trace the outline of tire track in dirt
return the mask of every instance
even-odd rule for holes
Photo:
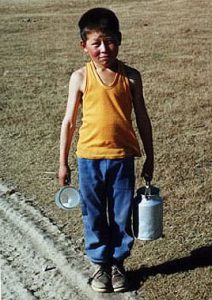
[[[89,299],[84,294],[82,289],[78,288],[78,280],[84,282],[80,278],[76,278],[76,272],[71,268],[75,260],[70,263],[71,257],[78,255],[72,249],[73,247],[56,226],[52,225],[48,219],[44,217],[32,207],[29,206],[24,200],[19,198],[15,193],[9,197],[7,195],[1,197],[0,206],[0,221],[1,233],[0,248],[2,249],[1,258],[2,292],[2,296],[4,300],[15,299],[81,299]]]
[[[19,277],[19,272],[14,271],[8,264],[7,260],[0,256],[1,268],[2,276],[1,281],[2,279],[2,284],[4,288],[3,292],[2,299],[22,299],[20,298],[25,299],[32,300],[36,299],[24,286],[21,282],[20,278]]]
[[[44,217],[41,213],[28,203],[29,201],[17,193],[11,191],[0,183],[0,249],[2,292],[2,299],[7,300],[32,300],[36,299],[55,300],[63,300],[110,299],[135,299],[131,293],[121,294],[100,294],[96,293],[89,287],[87,278],[92,271],[90,264],[84,259],[84,255],[79,251],[76,250],[76,246],[73,242],[66,238],[56,225],[52,224],[48,218]]]

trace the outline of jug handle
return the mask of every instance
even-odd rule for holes
[[[151,194],[151,185],[150,184],[151,182],[146,180],[145,190],[145,194],[146,196],[150,196]]]

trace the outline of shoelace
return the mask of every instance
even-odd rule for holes
[[[92,278],[96,277],[97,278],[104,274],[104,273],[109,277],[110,277],[109,270],[106,269],[108,268],[101,266],[94,272],[94,273],[92,277]]]
[[[113,276],[117,274],[122,275],[120,276],[124,276],[124,270],[120,270],[122,269],[117,266],[113,266],[112,269],[112,274]]]

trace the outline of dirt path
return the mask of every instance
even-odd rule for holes
[[[30,199],[27,200],[17,193],[0,184],[0,248],[2,292],[2,300],[21,300],[42,299],[49,300],[58,299],[62,300],[107,299],[131,299],[130,294],[120,295],[111,294],[109,295],[100,295],[93,292],[88,285],[87,281],[88,274],[91,270],[82,253],[78,252],[75,245],[62,234],[56,225],[53,224],[30,204]]]
[[[15,193],[11,193],[5,188],[0,186],[2,193],[0,204],[0,236],[1,234],[0,246],[2,250],[1,257],[2,289],[2,295],[4,300],[11,299],[58,299],[59,294],[61,299],[83,299],[87,299],[80,288],[76,288],[76,272],[72,270],[69,260],[76,255],[72,246],[59,231],[56,226],[52,224],[22,198]]]

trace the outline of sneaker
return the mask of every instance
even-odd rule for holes
[[[103,264],[105,265],[98,265],[98,266],[92,277],[91,286],[92,287],[94,291],[101,292],[110,292],[112,288],[111,283],[111,267],[107,265]]]
[[[128,284],[125,272],[123,265],[124,264],[116,264],[112,266],[112,285],[114,292],[123,292],[127,290],[128,288]]]

